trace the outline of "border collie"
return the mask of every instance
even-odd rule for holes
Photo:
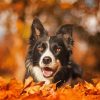
[[[76,65],[71,59],[72,49],[73,41],[72,34],[74,29],[74,25],[70,24],[68,24],[61,26],[54,36],[49,36],[47,32],[38,18],[35,18],[33,21],[31,29],[31,33],[29,41],[29,47],[28,54],[26,60],[26,70],[27,68],[26,76],[31,75],[36,82],[41,81],[45,81],[46,84],[53,83],[57,83],[58,86],[62,85],[64,82],[68,82],[71,79],[76,79],[77,77],[81,77],[82,70],[81,69],[81,68]]]

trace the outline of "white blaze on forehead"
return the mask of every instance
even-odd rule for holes
[[[40,67],[45,67],[45,64],[43,62],[43,58],[47,56],[51,58],[52,60],[52,62],[48,65],[50,66],[46,66],[52,68],[54,66],[55,62],[55,58],[53,54],[50,49],[50,43],[49,45],[50,36],[46,42],[47,43],[47,47],[45,51],[42,55],[39,62]]]

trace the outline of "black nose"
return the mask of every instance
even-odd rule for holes
[[[43,63],[45,64],[49,64],[52,60],[49,56],[47,56],[43,58]]]

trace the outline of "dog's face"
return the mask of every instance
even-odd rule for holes
[[[39,19],[36,18],[33,22],[32,25],[32,33],[30,37],[30,50],[29,54],[31,55],[30,58],[34,68],[34,66],[38,66],[41,70],[42,73],[45,78],[52,79],[56,74],[62,67],[67,65],[68,63],[71,51],[70,46],[72,42],[71,40],[72,36],[70,35],[72,35],[70,30],[72,30],[70,25],[63,25],[56,33],[56,35],[52,36],[48,36],[47,32],[46,31],[39,20]]]
[[[53,77],[57,72],[58,71],[60,70],[61,66],[62,66],[66,65],[69,57],[69,52],[66,51],[68,51],[64,43],[63,39],[56,36],[48,37],[50,36],[46,36],[42,37],[36,41],[36,45],[34,46],[33,55],[33,65],[37,65],[36,64],[40,67],[44,77],[49,78]]]

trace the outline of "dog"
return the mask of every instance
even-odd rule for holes
[[[43,81],[46,83],[44,84],[57,83],[57,86],[61,86],[63,83],[68,82],[70,81],[68,80],[73,80],[79,77],[81,77],[82,73],[82,71],[80,67],[72,61],[71,57],[72,53],[73,39],[72,35],[73,33],[74,25],[70,24],[66,24],[61,26],[58,30],[55,35],[51,36],[48,35],[48,33],[43,26],[41,22],[38,18],[35,18],[33,21],[31,28],[31,34],[29,40],[29,46],[28,53],[26,59],[26,69],[27,69],[26,73],[26,77],[29,77],[27,76],[31,75],[35,81],[36,82]]]

